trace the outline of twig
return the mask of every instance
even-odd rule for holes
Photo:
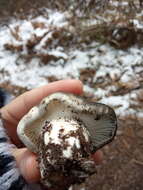
[[[143,166],[143,162],[135,159],[130,160],[134,163],[138,164]]]

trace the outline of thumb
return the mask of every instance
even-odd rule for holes
[[[36,155],[31,152],[26,148],[22,148],[20,149],[15,149],[12,151],[17,163],[17,165],[22,175],[28,183],[34,183],[39,181],[40,179],[40,173],[38,168],[38,164],[36,160]]]

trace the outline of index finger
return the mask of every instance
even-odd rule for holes
[[[58,91],[63,92],[67,92],[71,93],[80,94],[82,93],[82,83],[78,80],[61,80],[59,81],[50,83],[44,86],[37,88],[34,89],[27,92],[26,92],[18,97],[9,104],[4,107],[1,109],[2,117],[6,120],[7,120],[13,124],[17,124],[20,119],[34,106],[39,103],[42,99],[48,95]]]
[[[7,130],[8,135],[12,138],[11,139],[15,144],[20,145],[20,142],[17,135],[16,131],[17,125],[19,121],[31,108],[37,104],[45,97],[52,93],[60,91],[61,92],[66,92],[70,93],[81,94],[82,92],[82,83],[78,80],[63,80],[55,82],[54,82],[38,88],[34,89],[23,94],[18,97],[9,104],[4,107],[0,110],[1,114],[2,117],[4,121],[4,125]]]

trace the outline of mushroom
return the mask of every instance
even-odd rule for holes
[[[30,150],[38,155],[38,161],[41,174],[41,180],[44,185],[56,189],[60,189],[64,190],[68,188],[71,184],[82,183],[87,177],[96,172],[95,164],[93,160],[91,155],[106,144],[112,141],[116,133],[117,125],[117,121],[115,113],[112,108],[106,105],[98,103],[93,102],[89,102],[84,98],[75,96],[75,95],[58,92],[50,95],[43,99],[40,104],[32,108],[20,121],[18,125],[17,131],[18,135],[21,140]]]

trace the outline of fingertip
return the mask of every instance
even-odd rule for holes
[[[77,79],[63,79],[65,80],[60,80],[49,84],[51,85],[49,86],[53,85],[53,86],[55,90],[56,91],[60,91],[58,90],[65,92],[73,93],[77,94],[81,94],[83,91],[83,85],[81,81]]]
[[[78,95],[82,94],[83,90],[83,85],[81,81],[76,79],[63,79],[65,80],[61,80],[54,82],[50,83],[47,85],[39,88],[43,90],[41,91],[43,91],[45,92],[41,94],[45,96],[46,96],[53,93],[58,92],[63,92],[67,93],[80,94]]]
[[[28,181],[30,183],[34,183],[39,181],[40,179],[40,173],[38,168],[38,164],[36,160],[36,156],[35,155],[31,155],[27,157],[27,160],[26,158],[24,162],[26,163],[23,165],[23,175],[27,182]]]
[[[78,80],[79,88],[79,94],[83,93],[83,85],[82,81]]]
[[[18,159],[19,159],[17,163],[21,173],[25,180],[29,183],[34,183],[39,181],[40,179],[40,172],[38,168],[38,164],[36,159],[37,159],[36,155],[35,155],[28,150],[24,150],[24,152],[21,151],[19,154],[21,154]]]
[[[75,85],[75,89],[74,93],[78,94],[82,94],[83,92],[83,84],[80,80],[74,79],[72,80],[70,80],[71,86],[73,84],[74,87]]]
[[[99,150],[93,154],[93,158],[96,164],[101,164],[103,159],[103,152]]]

